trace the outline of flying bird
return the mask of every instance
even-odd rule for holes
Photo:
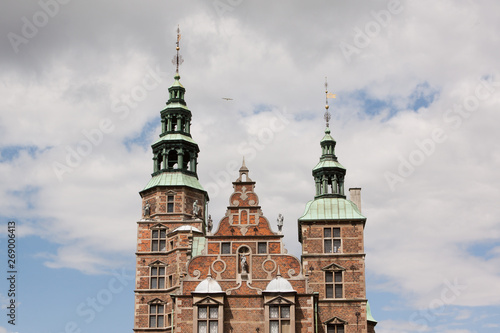
[[[234,100],[231,98],[223,97],[222,99],[229,101],[230,100]]]

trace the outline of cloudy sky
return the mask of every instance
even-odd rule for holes
[[[291,254],[300,255],[296,224],[306,204],[315,195],[311,170],[318,161],[324,128],[324,80],[328,76],[329,91],[338,95],[330,101],[332,135],[337,141],[337,158],[347,169],[347,187],[362,187],[362,210],[368,219],[365,231],[367,291],[379,333],[445,332],[449,333],[498,332],[500,325],[500,161],[498,125],[500,121],[499,24],[500,4],[494,1],[275,1],[226,0],[181,2],[157,1],[6,0],[0,16],[0,237],[2,271],[7,272],[7,221],[16,220],[16,288],[17,302],[15,327],[7,322],[8,284],[1,278],[0,300],[3,306],[0,333],[131,332],[133,325],[133,286],[136,222],[142,212],[139,192],[149,180],[153,167],[150,144],[159,136],[159,113],[167,99],[167,89],[173,83],[176,27],[180,24],[183,62],[180,71],[189,107],[193,113],[192,133],[200,148],[199,178],[210,194],[210,213],[216,222],[223,217],[243,155],[256,185],[264,213],[273,224],[279,212],[285,216],[285,244]]]

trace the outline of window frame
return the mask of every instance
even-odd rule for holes
[[[323,227],[323,253],[342,253],[342,248],[341,227]]]
[[[330,299],[341,299],[345,298],[344,295],[344,278],[342,270],[326,270],[325,273],[325,298]],[[340,295],[338,292],[340,289]]]
[[[217,322],[217,329],[216,333],[223,333],[224,313],[224,309],[223,305],[224,301],[222,294],[221,294],[213,298],[210,296],[195,296],[195,299],[193,301],[193,332],[200,333],[199,329],[200,325],[199,323],[204,322],[206,323],[206,328],[205,332],[210,333],[210,322]],[[217,309],[217,318],[210,318],[210,309]],[[206,309],[206,318],[200,318],[200,309]]]
[[[154,252],[163,252],[167,251],[166,243],[167,239],[167,228],[159,227],[161,228],[155,228],[151,229],[151,251]],[[155,233],[157,233],[157,235],[155,238]]]
[[[327,324],[326,331],[324,332],[329,333],[345,333],[345,325],[343,324]],[[341,328],[341,330],[338,329]]]
[[[272,331],[273,322],[278,322],[278,333],[295,333],[295,304],[293,300],[295,299],[295,295],[289,294],[284,294],[276,296],[265,303],[265,333],[271,333]],[[273,309],[278,308],[277,312],[278,316],[279,317],[273,316]],[[285,324],[286,322],[288,325],[287,329],[284,330]],[[283,315],[285,307],[287,311],[286,315]]]
[[[232,250],[231,252],[231,243],[229,242],[223,242],[222,241],[220,250],[221,254],[231,254]],[[227,245],[227,248],[228,252],[225,252],[225,248]]]
[[[257,254],[267,254],[268,252],[268,243],[266,242],[258,242],[257,245]],[[265,247],[264,248],[264,251],[261,251],[261,246]]]
[[[174,205],[175,199],[175,195],[171,194],[169,194],[168,196],[167,194],[166,211],[168,213],[174,213],[175,211],[175,203]]]
[[[158,263],[156,263],[150,266],[149,283],[150,281],[150,289],[160,290],[165,289],[167,288],[166,281],[166,265]],[[155,281],[156,287],[153,287],[153,279],[157,279]],[[160,287],[160,281],[163,281],[163,288]],[[153,274],[153,270],[157,270],[155,274]],[[162,269],[163,270],[163,274],[161,274]]]
[[[148,327],[151,328],[165,328],[165,314],[166,304],[162,302],[157,301],[148,304]],[[161,318],[163,325],[161,326],[158,325],[158,319]],[[152,318],[155,318],[155,322],[154,326],[150,325],[152,324]],[[162,311],[160,312],[158,307],[162,307]],[[151,310],[155,308],[154,312]]]

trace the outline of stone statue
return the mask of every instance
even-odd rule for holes
[[[193,216],[197,217],[200,211],[200,208],[198,204],[198,200],[194,200],[196,201],[193,204]]]
[[[282,232],[283,223],[284,219],[283,215],[280,213],[277,219],[277,224],[279,233],[280,232]]]
[[[144,207],[144,217],[150,217],[150,213],[151,207],[149,203],[149,201],[147,201]]]
[[[210,214],[208,217],[207,229],[209,233],[212,231],[213,226],[213,222]]]
[[[248,265],[246,257],[244,254],[241,254],[241,260],[240,258],[241,264],[241,270],[243,274],[248,273]]]

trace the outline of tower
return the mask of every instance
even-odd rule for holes
[[[186,265],[192,256],[193,243],[205,233],[206,210],[208,199],[208,195],[199,182],[197,174],[197,160],[199,149],[190,132],[191,120],[192,115],[184,99],[185,89],[180,82],[179,67],[182,60],[179,54],[180,31],[178,30],[176,49],[177,53],[174,59],[176,70],[173,83],[168,89],[169,95],[166,108],[161,111],[161,133],[158,140],[152,144],[153,158],[153,171],[151,179],[140,193],[143,209],[142,218],[138,223],[138,239],[136,257],[136,275],[134,331],[139,332],[147,327],[151,333],[155,327],[164,333],[172,324],[172,299],[170,295],[178,289],[180,282],[186,271]]]
[[[309,288],[317,294],[318,314],[318,332],[333,333],[349,333],[374,332],[374,327],[376,323],[367,307],[365,276],[364,230],[366,219],[361,213],[360,206],[360,189],[351,189],[351,197],[356,203],[346,199],[344,188],[344,180],[347,170],[339,163],[335,153],[336,142],[331,135],[329,124],[330,117],[328,101],[329,94],[325,83],[327,99],[325,116],[326,124],[325,134],[320,142],[321,150],[320,162],[312,169],[316,191],[314,199],[308,202],[303,215],[298,219],[299,239],[302,245],[302,259],[303,271],[309,273]]]
[[[328,94],[325,117],[326,121],[325,135],[321,141],[321,158],[312,171],[316,187],[314,199],[307,204],[303,216],[298,219],[299,240],[302,244],[302,260],[288,253],[284,246],[282,228],[285,220],[280,213],[276,221],[277,232],[264,215],[256,191],[256,182],[251,179],[244,159],[237,178],[234,182],[227,209],[214,231],[211,215],[207,212],[208,195],[199,182],[197,174],[197,160],[199,149],[190,132],[191,114],[184,99],[185,89],[180,82],[179,66],[182,62],[179,52],[180,33],[178,29],[175,63],[176,71],[165,110],[160,111],[162,129],[159,139],[152,144],[153,158],[153,171],[151,179],[140,193],[143,208],[137,235],[135,309],[134,332],[202,333],[373,333],[376,322],[371,316],[366,298],[363,235],[366,219],[360,212],[360,189],[351,189],[351,201],[347,200],[344,191],[345,168],[339,163],[335,153],[335,143],[329,127]]]

